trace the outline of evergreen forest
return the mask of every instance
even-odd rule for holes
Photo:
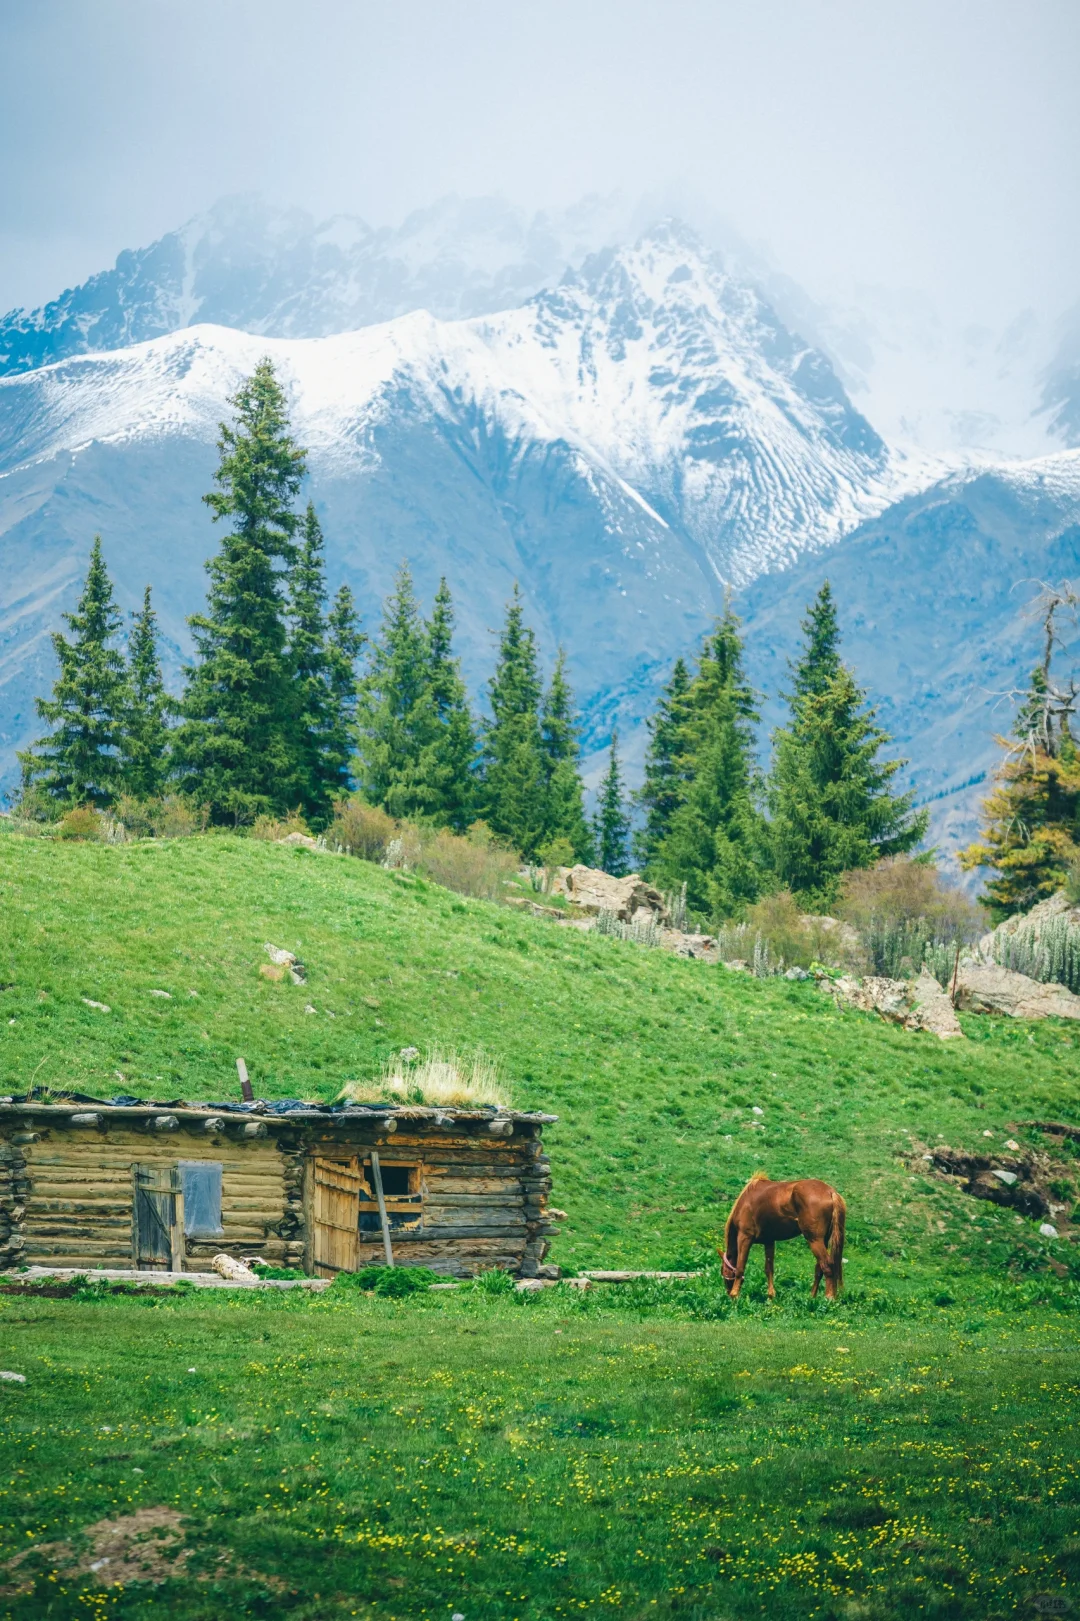
[[[377,625],[363,630],[349,586],[328,587],[324,540],[316,505],[301,502],[307,456],[292,433],[284,390],[265,359],[231,399],[232,419],[220,427],[215,488],[203,497],[221,540],[209,563],[205,607],[189,619],[194,651],[178,697],[165,690],[151,586],[126,632],[98,536],[77,605],[53,639],[58,671],[51,695],[36,701],[45,734],[22,756],[21,815],[42,820],[99,812],[150,830],[183,813],[206,825],[244,829],[277,819],[319,833],[351,799],[403,824],[494,841],[521,860],[550,868],[582,861],[619,877],[635,867],[667,893],[683,895],[687,916],[710,925],[739,918],[769,895],[788,892],[807,913],[826,912],[846,874],[919,849],[929,817],[896,782],[905,762],[892,756],[869,695],[843,660],[836,604],[827,580],[805,612],[801,649],[788,671],[785,719],[768,740],[768,763],[762,761],[759,702],[746,676],[741,626],[730,600],[699,648],[676,660],[649,722],[643,782],[630,791],[614,731],[590,817],[581,773],[580,723],[562,649],[547,673],[518,587],[506,606],[480,715],[474,712],[454,649],[455,609],[444,578],[427,611],[404,560]],[[1052,670],[1055,616],[1076,608],[1066,591],[1047,599],[1047,652],[1021,702],[987,809],[984,836],[961,857],[966,866],[994,869],[986,901],[996,921],[1058,889],[1078,856],[1080,764],[1070,730],[1076,685],[1061,686]]]

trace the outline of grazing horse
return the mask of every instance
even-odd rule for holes
[[[815,1179],[774,1182],[761,1171],[754,1175],[739,1194],[728,1217],[721,1260],[723,1278],[732,1300],[739,1295],[751,1246],[756,1243],[764,1244],[768,1298],[774,1299],[774,1242],[803,1234],[815,1257],[816,1265],[811,1294],[815,1296],[824,1275],[827,1299],[835,1298],[842,1284],[842,1262],[846,1213],[845,1201],[831,1185]]]

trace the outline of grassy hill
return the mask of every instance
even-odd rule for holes
[[[114,848],[0,836],[0,1060],[5,1090],[37,1085],[163,1097],[236,1097],[235,1056],[244,1055],[261,1094],[327,1098],[407,1044],[482,1048],[499,1059],[518,1102],[558,1112],[549,1140],[557,1202],[571,1212],[555,1256],[568,1266],[706,1261],[735,1192],[754,1169],[828,1177],[849,1199],[848,1288],[838,1305],[807,1301],[812,1264],[800,1242],[777,1248],[778,1304],[764,1304],[759,1250],[734,1309],[713,1272],[689,1283],[516,1295],[499,1273],[452,1292],[380,1299],[342,1279],[323,1295],[234,1295],[175,1290],[129,1299],[97,1284],[33,1293],[0,1283],[0,1366],[27,1381],[0,1380],[0,1615],[5,1621],[249,1617],[383,1621],[560,1621],[583,1614],[663,1621],[891,1621],[898,1615],[964,1621],[1060,1611],[1080,1583],[1076,1247],[927,1175],[925,1143],[984,1147],[1035,1115],[1077,1120],[1076,1049],[1070,1028],[965,1018],[966,1041],[945,1045],[836,1008],[811,985],[756,980],[475,902],[362,863],[222,836]],[[303,956],[308,984],[270,984],[258,974],[267,940]]]
[[[406,1045],[482,1049],[498,1059],[518,1106],[550,1109],[561,1117],[548,1134],[557,1203],[571,1214],[554,1256],[566,1265],[668,1266],[702,1259],[720,1231],[733,1194],[758,1167],[777,1177],[814,1174],[836,1183],[849,1201],[850,1284],[918,1270],[957,1274],[1071,1265],[1072,1245],[1048,1245],[1035,1226],[921,1175],[921,1148],[940,1139],[973,1149],[1016,1132],[1023,1118],[1077,1118],[1077,1052],[1071,1027],[966,1017],[966,1041],[943,1044],[834,1007],[811,983],[760,981],[635,945],[579,933],[358,861],[223,835],[130,845],[63,844],[11,835],[0,837],[0,1076],[12,1093],[35,1084],[97,1093],[214,1100],[237,1096],[235,1056],[245,1057],[259,1096],[332,1099],[346,1080],[376,1073],[388,1055]],[[276,984],[259,977],[266,941],[295,951],[307,966],[307,985]],[[802,1247],[778,1250],[778,1278],[809,1272]]]

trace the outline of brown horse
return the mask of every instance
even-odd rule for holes
[[[811,1294],[815,1296],[824,1275],[827,1298],[835,1298],[842,1284],[842,1265],[846,1212],[845,1200],[827,1183],[813,1179],[773,1182],[762,1172],[755,1173],[739,1194],[728,1217],[721,1260],[722,1274],[730,1297],[738,1299],[751,1246],[756,1243],[764,1244],[768,1298],[775,1298],[774,1277],[774,1242],[803,1234],[815,1257],[816,1265]]]

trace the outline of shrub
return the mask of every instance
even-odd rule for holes
[[[346,1083],[337,1101],[358,1102],[389,1102],[468,1107],[485,1106],[508,1107],[509,1095],[500,1078],[496,1064],[480,1051],[465,1059],[454,1053],[444,1054],[435,1047],[424,1057],[412,1060],[397,1056],[391,1059],[383,1074],[373,1079]]]
[[[498,1268],[488,1268],[477,1275],[474,1281],[474,1286],[485,1294],[491,1296],[501,1296],[513,1293],[514,1289],[514,1281],[506,1271]]]
[[[628,922],[622,921],[613,909],[601,909],[596,916],[595,931],[599,935],[613,937],[651,947],[657,947],[663,944],[663,931],[651,913],[641,911]]]
[[[332,824],[326,835],[328,845],[364,860],[382,863],[388,846],[398,833],[398,824],[380,807],[370,805],[358,796],[336,802]]]
[[[256,818],[251,830],[251,837],[268,842],[275,842],[293,833],[299,833],[309,837],[312,833],[298,810],[281,819],[267,815],[261,815]]]
[[[874,972],[892,977],[917,972],[924,959],[940,979],[946,957],[950,973],[957,948],[977,938],[983,926],[978,908],[963,892],[945,883],[932,863],[896,856],[880,862],[873,868],[846,873],[842,879],[838,915],[857,930]]]
[[[483,823],[475,823],[464,837],[445,830],[419,835],[419,849],[410,865],[443,887],[468,896],[496,900],[504,897],[506,881],[515,877],[519,867],[519,858],[515,852],[497,839]]]
[[[42,825],[54,822],[58,816],[59,808],[55,800],[38,784],[30,784],[22,788],[12,807],[12,815],[20,821]]]
[[[60,821],[58,832],[60,838],[70,840],[102,840],[104,833],[104,822],[99,812],[91,805],[83,805],[69,810]]]
[[[1041,982],[1060,983],[1075,993],[1080,993],[1080,930],[1065,917],[1058,915],[1040,924],[1022,923],[1012,934],[997,929],[992,936],[992,955],[999,964]]]
[[[373,1292],[384,1297],[399,1298],[429,1289],[437,1279],[437,1274],[425,1267],[401,1267],[369,1266],[352,1273],[339,1273],[333,1286]]]
[[[116,805],[113,814],[129,836],[138,838],[151,837],[167,838],[186,837],[205,831],[209,821],[209,808],[179,794],[143,799],[128,795],[121,796]]]

